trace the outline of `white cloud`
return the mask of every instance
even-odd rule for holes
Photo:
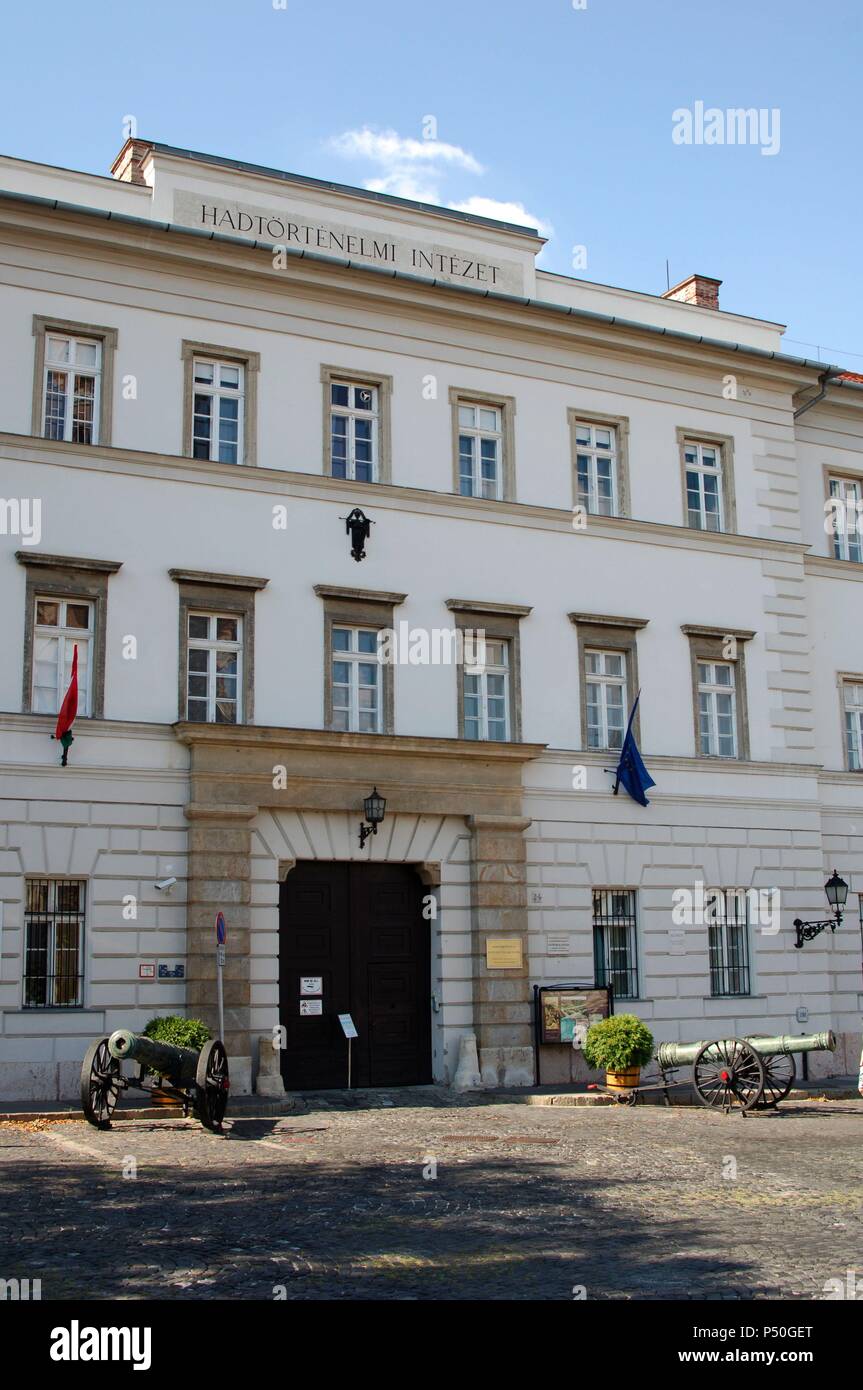
[[[453,209],[474,215],[504,221],[537,229],[545,237],[553,235],[553,228],[539,217],[528,211],[521,203],[510,201],[502,201],[475,195],[463,201],[447,205]]]
[[[436,140],[419,140],[399,136],[394,130],[376,132],[364,126],[361,130],[349,130],[332,139],[329,144],[336,152],[348,158],[366,158],[390,171],[400,170],[414,164],[442,164],[457,167],[478,175],[484,172],[482,165],[471,154],[460,147]]]
[[[446,202],[442,188],[448,174],[458,170],[480,177],[486,170],[468,150],[434,139],[426,140],[400,136],[395,130],[375,131],[365,126],[360,129],[347,130],[327,141],[329,149],[345,159],[365,162],[377,166],[378,172],[365,180],[364,185],[370,191],[394,195],[419,202],[444,206],[478,216],[536,228],[544,236],[551,237],[553,228],[539,217],[530,212],[520,203],[473,195],[460,202]]]

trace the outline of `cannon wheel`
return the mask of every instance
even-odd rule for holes
[[[219,1039],[213,1039],[206,1043],[200,1053],[196,1070],[195,1103],[196,1113],[203,1126],[219,1132],[227,1106],[229,1087],[228,1059],[224,1045]]]
[[[727,1039],[705,1044],[698,1053],[693,1066],[693,1085],[702,1104],[709,1108],[720,1109],[727,1113],[736,1106],[744,1114],[756,1105],[763,1095],[765,1079],[765,1066],[760,1056],[744,1039]]]
[[[788,1095],[796,1077],[796,1067],[793,1055],[779,1053],[762,1056],[765,1074],[765,1081],[762,1094],[756,1103],[756,1108],[763,1109],[774,1107]]]
[[[81,1073],[81,1101],[84,1114],[89,1123],[99,1129],[108,1129],[119,1093],[122,1088],[121,1062],[110,1055],[108,1047],[108,1037],[104,1037],[91,1045],[84,1057]]]

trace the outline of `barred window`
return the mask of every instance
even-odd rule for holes
[[[711,890],[706,897],[706,913],[708,926],[711,996],[718,997],[750,995],[751,989],[749,959],[749,923],[748,900],[745,890],[730,889],[726,890]]]
[[[35,878],[26,880],[24,1008],[80,1007],[83,1001],[83,950],[86,883],[81,880]]]
[[[595,982],[597,986],[611,985],[614,999],[636,999],[639,995],[636,925],[636,892],[628,889],[602,889],[593,893],[593,922]]]

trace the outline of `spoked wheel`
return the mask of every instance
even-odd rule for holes
[[[788,1095],[796,1077],[796,1069],[794,1056],[786,1054],[769,1054],[762,1057],[765,1074],[765,1081],[762,1095],[756,1103],[756,1108],[763,1109],[774,1107]]]
[[[701,1103],[709,1108],[719,1109],[726,1113],[737,1107],[744,1114],[760,1100],[764,1090],[765,1070],[761,1056],[743,1039],[726,1039],[705,1044],[697,1055],[693,1068],[693,1084]]]
[[[213,1039],[205,1044],[199,1056],[196,1073],[195,1111],[200,1121],[207,1128],[216,1131],[220,1130],[227,1105],[229,1090],[228,1060],[224,1044],[218,1039]]]
[[[84,1058],[81,1074],[81,1102],[85,1117],[95,1128],[108,1129],[120,1091],[123,1087],[120,1060],[111,1056],[108,1047],[108,1037],[91,1044]]]

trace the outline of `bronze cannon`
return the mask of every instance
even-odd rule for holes
[[[206,1128],[219,1131],[226,1111],[229,1088],[228,1058],[220,1039],[210,1039],[200,1051],[157,1041],[126,1029],[120,1029],[92,1044],[84,1058],[81,1075],[82,1109],[87,1120],[97,1128],[109,1128],[112,1115],[121,1091],[130,1087],[150,1092],[157,1086],[161,1092],[176,1099],[183,1107],[184,1116],[193,1111]],[[120,1065],[123,1061],[137,1062],[140,1070],[136,1079],[125,1076]]]

